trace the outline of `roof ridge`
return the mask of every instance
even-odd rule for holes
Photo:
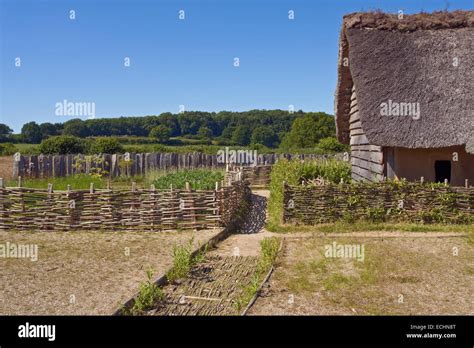
[[[474,27],[474,11],[457,10],[452,12],[444,11],[439,11],[431,13],[425,13],[425,12],[413,14],[392,14],[379,11],[365,12],[356,12],[348,14],[343,17],[343,27],[349,29],[362,29],[369,28],[381,30],[404,31],[409,32],[411,31],[422,30],[456,29],[461,28]]]

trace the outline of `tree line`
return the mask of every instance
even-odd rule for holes
[[[117,137],[149,137],[160,143],[169,143],[171,138],[177,137],[212,141],[220,145],[234,145],[243,146],[259,144],[271,148],[305,148],[317,146],[321,139],[335,137],[335,124],[333,116],[322,112],[309,112],[297,111],[293,113],[282,110],[251,110],[244,112],[236,112],[222,111],[217,113],[192,111],[176,114],[166,113],[156,116],[105,118],[84,120],[78,119],[72,119],[62,123],[43,123],[39,124],[33,121],[23,125],[20,134],[13,134],[11,129],[6,125],[0,123],[0,142],[20,142],[37,144],[48,138],[59,136],[71,136],[79,138],[112,136]]]

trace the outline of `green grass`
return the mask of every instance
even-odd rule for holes
[[[242,291],[238,297],[234,300],[233,305],[238,314],[240,313],[244,307],[248,305],[257,292],[266,274],[270,269],[276,258],[280,244],[280,239],[275,237],[268,237],[270,238],[265,238],[260,242],[261,250],[259,261],[256,270],[248,284],[242,288]]]
[[[224,177],[224,172],[220,170],[196,169],[191,170],[158,170],[150,171],[144,176],[140,176],[128,177],[124,176],[116,177],[111,180],[111,185],[112,189],[130,189],[133,181],[140,188],[149,189],[151,184],[155,184],[155,189],[169,189],[172,183],[174,189],[184,189],[186,181],[190,183],[192,189],[205,190],[211,190],[215,188],[215,182],[220,182]],[[35,178],[22,180],[22,187],[42,189],[47,189],[49,183],[53,184],[53,190],[66,190],[69,184],[72,190],[76,190],[89,189],[92,182],[95,189],[107,189],[108,177],[101,177],[84,174],[78,174],[65,177]],[[9,180],[4,184],[8,187],[17,187],[19,181],[15,180]]]
[[[28,155],[38,155],[39,153],[39,144],[35,144],[19,143],[15,143],[14,145],[18,150],[21,154]]]
[[[224,171],[219,170],[199,169],[194,169],[192,170],[183,170],[158,177],[153,183],[157,189],[168,189],[172,186],[174,188],[181,189],[185,188],[186,181],[187,183],[188,181],[192,189],[197,190],[211,190],[215,188],[215,184],[216,182],[220,183],[224,178]]]
[[[90,184],[93,183],[95,189],[103,189],[107,187],[107,180],[103,178],[93,177],[89,175],[83,174],[76,175],[67,177],[43,178],[33,179],[24,179],[22,182],[22,187],[34,188],[41,189],[48,189],[48,183],[53,183],[53,190],[66,190],[69,184],[72,190],[86,189],[90,189]],[[18,181],[12,180],[6,183],[6,187],[15,187],[18,185]]]
[[[449,225],[445,224],[429,224],[399,223],[381,223],[359,222],[352,223],[336,222],[338,223],[324,224],[311,226],[307,225],[275,224],[268,224],[267,229],[272,232],[283,233],[288,233],[305,232],[310,233],[314,232],[319,233],[338,233],[361,232],[379,231],[390,232],[467,232],[473,235],[474,240],[474,225],[470,224]]]

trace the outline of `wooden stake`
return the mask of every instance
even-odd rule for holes
[[[54,193],[53,192],[53,185],[52,183],[48,183],[48,194]]]
[[[187,182],[186,181],[185,186],[186,191],[189,191],[187,192],[191,191],[189,182]]]
[[[468,188],[469,187],[468,183],[468,179],[465,179],[465,188]]]
[[[444,185],[447,186],[448,186],[448,179],[444,179]]]
[[[3,188],[4,187],[3,178],[0,178],[0,188]]]
[[[18,176],[18,187],[22,187],[22,177],[20,176]]]
[[[424,182],[424,178],[425,177],[421,176],[420,181],[421,184],[425,183]]]
[[[94,192],[94,183],[90,183],[90,194],[93,194]]]

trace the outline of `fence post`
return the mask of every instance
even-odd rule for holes
[[[468,183],[468,179],[465,179],[465,188],[468,188],[469,187]]]
[[[91,182],[90,185],[90,194],[93,194],[94,192],[94,183]]]
[[[0,178],[0,188],[3,188],[4,186],[3,178]]]
[[[18,187],[21,188],[22,186],[22,177],[20,176],[18,176]]]
[[[447,186],[448,186],[448,179],[444,179],[444,185]]]
[[[424,183],[424,179],[423,175],[420,179],[420,183],[423,184]]]

